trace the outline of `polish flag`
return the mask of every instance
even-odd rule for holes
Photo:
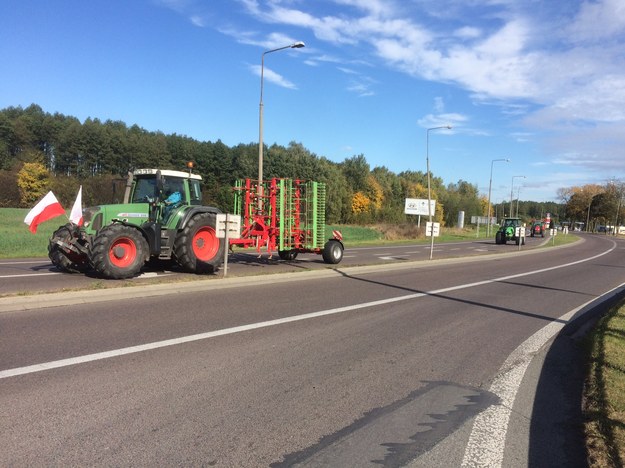
[[[82,186],[80,186],[77,196],[69,216],[69,220],[80,227],[83,224],[82,209]]]
[[[65,214],[65,212],[61,205],[56,198],[52,191],[49,191],[46,195],[27,215],[24,220],[25,223],[29,225],[29,229],[33,234],[36,233],[37,227],[40,224],[57,216]]]

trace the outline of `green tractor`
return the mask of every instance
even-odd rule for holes
[[[521,230],[525,229],[520,218],[505,218],[499,229],[496,233],[495,240],[495,244],[505,244],[509,241],[513,241],[518,245],[525,245],[525,238],[524,234]]]
[[[72,273],[83,272],[92,269],[100,276],[110,279],[124,279],[137,276],[145,263],[151,260],[172,260],[185,271],[197,273],[212,273],[218,270],[224,258],[225,239],[217,237],[216,215],[222,211],[214,207],[201,205],[200,175],[174,170],[140,169],[129,174],[123,203],[91,207],[83,209],[83,224],[79,226],[70,222],[56,230],[50,240],[48,250],[51,261],[59,270]]]

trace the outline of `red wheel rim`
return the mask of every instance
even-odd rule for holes
[[[111,246],[109,250],[109,258],[112,265],[119,268],[126,268],[133,264],[137,255],[137,248],[135,242],[131,239],[123,237],[116,240]]]
[[[194,234],[192,245],[194,254],[197,259],[201,261],[209,261],[216,255],[219,249],[219,240],[217,237],[214,229],[210,227],[203,227]]]

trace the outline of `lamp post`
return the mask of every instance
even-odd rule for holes
[[[491,194],[492,186],[493,170],[493,166],[495,162],[506,161],[504,162],[509,162],[509,159],[503,158],[501,159],[495,159],[491,161],[490,179],[489,183],[488,206],[488,216],[487,233],[487,237],[490,237],[491,217]]]
[[[441,129],[452,129],[451,125],[444,126],[440,126],[426,129],[426,156],[427,178],[428,202],[428,218],[430,225],[431,232],[431,236],[430,261],[433,256],[434,234],[434,229],[432,221],[431,196],[430,170],[429,157],[429,132],[434,130]]]
[[[526,178],[526,176],[522,175],[518,175],[516,176],[512,176],[511,192],[510,199],[510,217],[512,217],[513,213],[513,195],[514,179],[517,178]]]
[[[259,150],[258,173],[258,187],[257,185],[258,207],[259,211],[262,212],[262,195],[263,165],[263,92],[264,70],[264,59],[266,54],[290,48],[301,48],[305,47],[304,42],[299,41],[292,44],[263,52],[261,59],[260,103],[259,104]]]

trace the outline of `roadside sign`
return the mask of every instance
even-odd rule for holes
[[[434,237],[438,237],[440,234],[440,223],[432,222],[427,222],[426,225],[426,236],[429,237],[433,235]]]
[[[419,199],[405,198],[405,207],[404,214],[426,216],[435,214],[436,200],[430,200],[430,204],[431,212],[432,213],[428,212],[428,199]]]
[[[240,238],[241,224],[241,217],[238,215],[221,213],[216,215],[216,234],[218,238],[231,238],[236,239]],[[226,228],[227,230],[227,236],[226,233]]]
[[[489,220],[489,216],[472,216],[471,219],[471,224],[488,224]],[[490,224],[492,225],[496,224],[496,217],[490,217]]]

